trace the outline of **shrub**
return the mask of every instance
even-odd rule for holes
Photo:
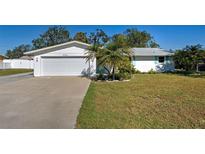
[[[108,76],[101,73],[97,75],[96,76],[96,80],[104,80],[102,81],[107,80],[108,77],[106,77]]]
[[[136,70],[132,73],[137,74],[141,74],[142,72],[138,70],[134,69]]]
[[[117,79],[115,80],[121,80],[119,81],[131,79],[131,74],[129,73],[117,73],[115,78]]]
[[[152,69],[147,72],[149,74],[156,74],[157,72]]]
[[[124,60],[119,63],[117,68],[119,71],[119,73],[134,73],[135,71],[135,69],[133,65],[130,61],[128,57],[124,57]]]

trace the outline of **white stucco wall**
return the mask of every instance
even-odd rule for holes
[[[139,56],[137,57],[133,57],[132,64],[134,65],[135,69],[140,71],[141,72],[147,72],[151,70],[151,69],[155,71],[161,72],[166,71],[172,71],[174,70],[174,66],[173,62],[171,58],[166,58],[165,56],[165,60],[164,63],[159,63],[158,60],[158,56]]]
[[[64,57],[67,58],[75,57],[76,58],[78,57],[84,59],[86,61],[85,57],[87,52],[87,50],[76,46],[72,46],[67,48],[61,49],[46,53],[36,56],[34,56],[34,76],[42,76],[44,75],[43,68],[43,60],[44,62],[46,57],[52,58],[52,57],[56,59],[57,58],[59,58],[59,61],[61,60],[60,58]],[[90,71],[91,75],[95,75],[96,71],[96,59],[94,59],[90,61]],[[68,67],[65,62],[65,65],[61,64],[61,67]],[[71,67],[75,68],[75,66],[74,64],[69,67]]]
[[[12,68],[15,69],[33,69],[34,65],[33,60],[29,60],[15,59],[4,59],[3,62],[3,68],[6,69]]]

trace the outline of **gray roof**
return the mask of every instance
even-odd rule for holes
[[[134,56],[170,56],[174,54],[163,49],[157,48],[132,48],[131,51]]]
[[[33,60],[33,57],[29,56],[23,56],[18,59],[27,60]]]
[[[57,50],[63,49],[68,47],[75,46],[81,47],[86,49],[87,48],[91,46],[90,44],[85,43],[78,41],[70,41],[68,42],[56,45],[43,48],[35,50],[29,51],[30,52],[25,52],[24,55],[32,55],[30,56],[39,55],[45,53],[51,52]]]

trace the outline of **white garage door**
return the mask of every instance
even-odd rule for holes
[[[56,57],[54,58],[49,57],[45,58],[42,58],[42,75],[45,76],[74,76],[85,75],[89,73],[89,63],[88,61],[87,63],[85,58],[67,57]]]

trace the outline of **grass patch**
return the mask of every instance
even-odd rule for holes
[[[86,95],[78,117],[76,127],[79,128],[205,128],[205,78],[194,78],[182,76],[165,74],[136,74],[130,82],[115,82],[111,83],[103,82],[92,82]]]
[[[0,76],[10,75],[15,74],[24,73],[31,72],[34,70],[28,69],[6,69],[4,70],[0,70]]]

